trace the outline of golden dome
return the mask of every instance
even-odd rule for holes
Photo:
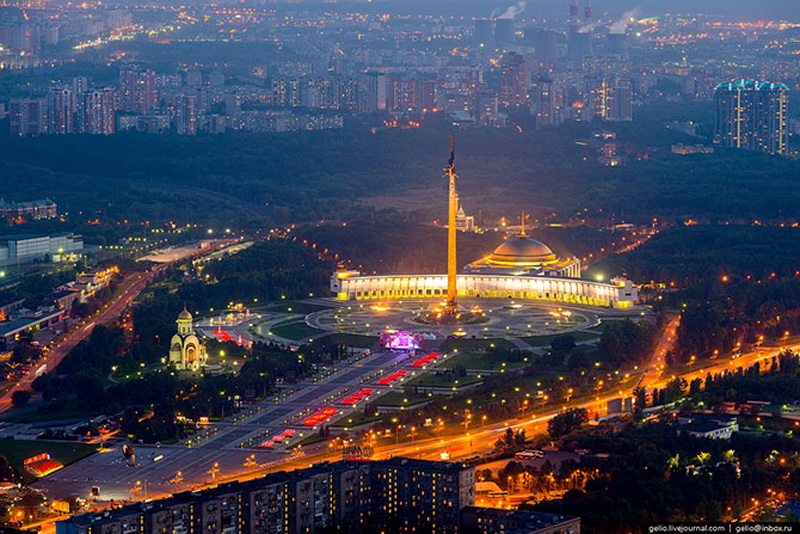
[[[547,265],[557,263],[558,259],[555,253],[545,244],[537,240],[521,235],[509,240],[505,241],[494,250],[491,255],[486,258],[486,262],[493,265],[510,267],[515,266],[520,266]]]
[[[184,308],[180,313],[178,316],[178,320],[186,320],[191,321],[193,318],[190,312]]]

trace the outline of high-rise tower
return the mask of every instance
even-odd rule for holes
[[[499,100],[502,105],[509,106],[515,106],[524,105],[527,100],[527,89],[528,83],[527,68],[525,59],[521,54],[514,52],[510,52],[501,57],[499,63],[499,67],[501,82]]]
[[[157,106],[157,95],[155,83],[155,75],[154,71],[141,69],[134,65],[130,65],[123,67],[120,71],[120,109],[123,111],[139,113],[146,113]]]
[[[46,103],[47,133],[52,134],[69,134],[74,133],[74,99],[71,88],[52,88],[48,93]]]
[[[104,88],[102,89],[94,89],[86,91],[81,94],[81,99],[80,112],[78,115],[78,132],[95,135],[109,135],[115,133],[116,91],[111,88]]]
[[[726,147],[758,151],[770,154],[786,155],[788,150],[788,88],[785,84],[741,79],[721,84],[716,87],[714,97],[715,119],[715,129],[714,142]]]

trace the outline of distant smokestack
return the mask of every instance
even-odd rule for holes
[[[569,0],[569,15],[568,19],[569,31],[571,33],[577,33],[580,26],[578,0]]]

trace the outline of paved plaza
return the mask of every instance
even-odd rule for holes
[[[422,324],[414,319],[426,313],[435,302],[429,299],[381,302],[353,303],[313,313],[306,318],[307,325],[320,329],[362,335],[378,336],[387,329],[404,330],[431,335],[441,340],[457,332],[462,336],[481,338],[546,336],[586,329],[600,324],[600,316],[597,308],[574,306],[564,306],[554,303],[501,300],[464,299],[459,303],[467,310],[480,309],[486,314],[488,321],[464,326],[447,326]]]

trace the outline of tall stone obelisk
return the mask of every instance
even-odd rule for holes
[[[458,198],[456,188],[455,156],[454,143],[454,136],[450,135],[450,156],[445,176],[449,179],[449,196],[448,229],[447,272],[447,288],[446,315],[454,318],[457,308],[457,254],[456,241],[457,237],[456,222],[456,216],[458,208]]]

